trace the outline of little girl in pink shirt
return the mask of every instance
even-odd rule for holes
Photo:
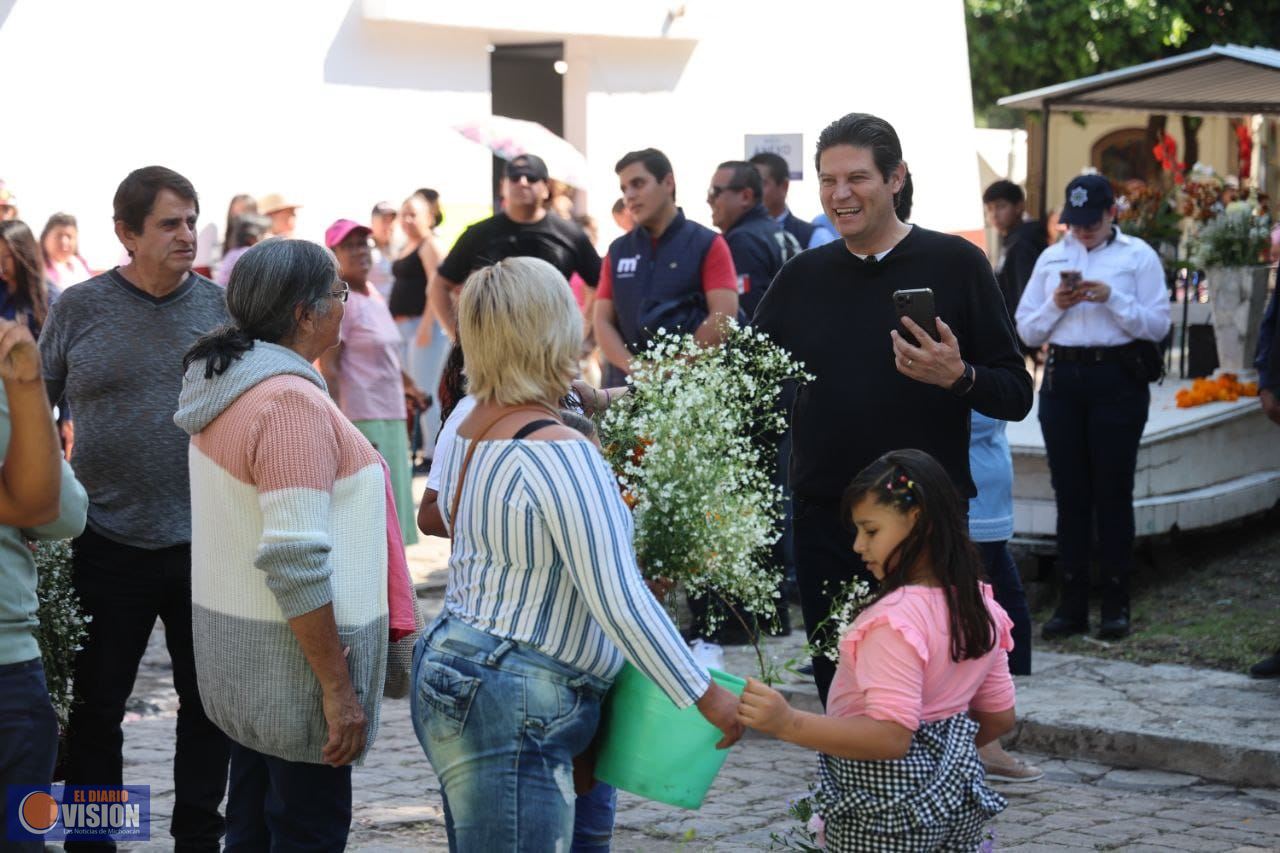
[[[825,824],[826,848],[834,851],[975,850],[982,841],[984,822],[1005,808],[1005,800],[987,787],[976,749],[1010,730],[1014,723],[1014,688],[1008,667],[1012,623],[981,578],[982,560],[968,539],[962,500],[938,462],[919,450],[889,452],[861,472],[845,491],[841,512],[857,530],[854,548],[880,583],[879,594],[840,640],[838,665],[824,716],[796,710],[776,691],[751,678],[739,706],[739,718],[747,727],[820,752],[820,781],[815,808]]]

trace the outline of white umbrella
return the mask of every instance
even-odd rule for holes
[[[544,160],[551,177],[577,188],[587,188],[588,172],[586,157],[575,146],[537,122],[500,116],[490,116],[453,127],[468,139],[485,146],[502,159],[509,160],[522,154],[536,155]]]

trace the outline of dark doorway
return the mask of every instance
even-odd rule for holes
[[[563,42],[494,46],[491,56],[491,110],[493,114],[537,122],[559,136],[564,136],[564,112],[563,75],[556,70],[556,63],[562,61],[564,55]],[[498,209],[500,187],[505,161],[495,156],[493,160],[493,190],[494,208]]]

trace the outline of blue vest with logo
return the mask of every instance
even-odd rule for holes
[[[697,223],[687,220],[680,209],[656,243],[644,228],[639,226],[613,242],[608,251],[613,290],[613,300],[623,341],[633,354],[643,352],[659,327],[674,333],[694,333],[708,315],[701,273],[703,262],[716,236],[715,232]]]

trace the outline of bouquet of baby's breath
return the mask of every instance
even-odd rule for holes
[[[1266,197],[1260,195],[1250,199],[1232,202],[1221,212],[1200,226],[1191,243],[1191,260],[1199,269],[1258,266],[1265,263],[1269,242],[1271,222]]]
[[[762,333],[732,324],[723,345],[703,349],[689,335],[677,336],[660,331],[628,379],[633,391],[610,408],[600,426],[603,445],[634,514],[636,554],[647,576],[680,582],[691,596],[711,594],[764,617],[774,614],[778,568],[769,565],[768,548],[779,534],[781,490],[772,483],[777,437],[785,427],[785,417],[776,405],[783,381],[809,381],[801,366]]]
[[[38,578],[38,626],[36,633],[49,694],[61,728],[66,729],[72,698],[71,681],[75,657],[87,633],[86,625],[90,617],[84,616],[72,582],[72,550],[70,540],[32,542]]]

